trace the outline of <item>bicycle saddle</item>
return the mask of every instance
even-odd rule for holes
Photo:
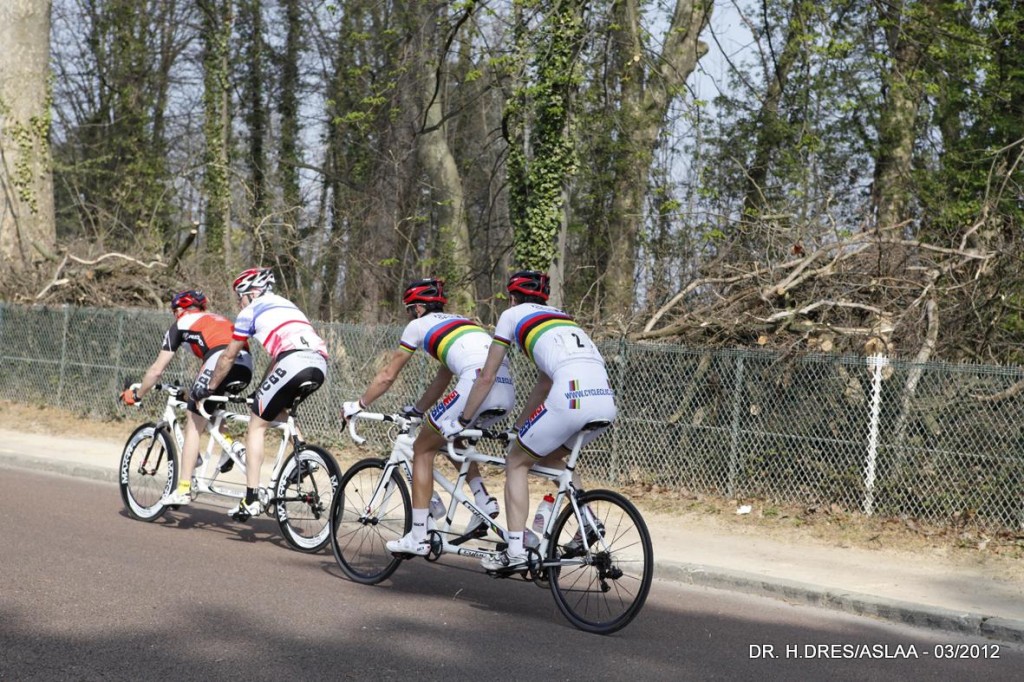
[[[246,388],[248,384],[247,382],[239,381],[232,381],[224,386],[224,392],[230,394],[238,394]]]
[[[303,400],[320,388],[321,383],[313,381],[304,381],[298,386],[296,395],[292,404],[292,410],[294,411]]]

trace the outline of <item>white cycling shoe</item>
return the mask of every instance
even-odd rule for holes
[[[498,571],[515,570],[528,567],[529,563],[528,554],[524,553],[520,555],[510,555],[507,549],[494,557],[486,557],[481,560],[481,565],[485,570],[493,572]]]
[[[176,490],[160,499],[160,504],[164,506],[182,506],[190,504],[192,500],[191,494],[188,492],[183,492]]]
[[[237,521],[242,522],[246,521],[250,518],[262,514],[264,510],[262,503],[258,499],[247,505],[242,499],[235,507],[228,511],[228,515]]]
[[[425,556],[429,554],[430,550],[430,542],[428,537],[420,540],[414,538],[411,531],[399,539],[386,542],[386,547],[388,551],[396,554],[411,554],[417,556]]]

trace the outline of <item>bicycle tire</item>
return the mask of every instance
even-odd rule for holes
[[[150,422],[136,428],[126,442],[120,460],[118,477],[121,496],[127,512],[131,518],[142,521],[151,522],[163,516],[168,508],[160,504],[160,499],[171,492],[176,485],[179,458],[174,440],[166,429]]]
[[[326,449],[313,445],[305,445],[302,449],[289,455],[283,464],[281,474],[274,491],[276,500],[274,512],[284,538],[293,548],[305,553],[312,553],[324,548],[329,541],[331,504],[340,484],[341,474],[335,459]]]
[[[591,633],[610,634],[628,625],[641,610],[647,598],[653,577],[653,553],[650,535],[642,516],[633,504],[620,494],[607,490],[592,490],[579,494],[578,504],[587,506],[604,525],[604,541],[592,544],[590,553],[583,564],[552,565],[548,572],[551,591],[560,611],[575,627]],[[584,558],[584,551],[576,544],[579,522],[570,505],[565,505],[554,525],[547,559],[551,562]]]
[[[342,478],[341,487],[335,496],[331,514],[331,543],[336,561],[346,576],[355,582],[363,584],[377,584],[391,576],[402,561],[386,549],[385,542],[400,538],[411,529],[411,501],[408,489],[397,469],[393,470],[383,501],[373,511],[367,508],[385,470],[385,460],[373,458],[361,460],[351,467]]]

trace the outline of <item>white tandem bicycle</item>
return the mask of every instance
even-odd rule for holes
[[[585,431],[607,426],[608,422],[592,422],[580,433],[563,470],[534,466],[530,473],[557,484],[554,507],[536,541],[528,543],[529,567],[488,572],[496,578],[520,577],[550,590],[561,612],[577,629],[606,635],[627,626],[642,609],[652,583],[653,553],[649,531],[638,509],[621,494],[608,490],[579,490],[572,484],[572,471],[576,464]],[[368,458],[355,463],[344,475],[332,504],[330,542],[339,567],[353,581],[372,585],[389,578],[408,555],[394,555],[385,548],[386,541],[401,538],[411,528],[411,502],[407,481],[411,481],[413,435],[419,420],[396,414],[362,412],[355,414],[349,424],[350,435],[358,445],[366,441],[356,431],[356,421],[365,420],[388,423],[392,427],[393,445],[389,458]],[[465,446],[448,443],[448,455],[459,467],[455,482],[434,467],[434,483],[447,493],[449,500],[444,518],[435,520],[429,532],[431,550],[426,559],[434,561],[447,554],[479,559],[496,555],[506,547],[507,531],[462,491],[470,463],[504,466],[504,458],[479,452],[474,445],[481,437],[507,441],[506,434],[470,428],[456,438]],[[451,523],[460,505],[486,521],[470,534],[457,532]],[[499,539],[488,539],[489,530]]]
[[[296,408],[309,393],[301,391],[292,405],[287,420],[271,423],[282,435],[268,486],[260,488],[260,496],[267,514],[275,517],[287,542],[298,551],[316,552],[329,542],[329,509],[341,477],[337,462],[325,449],[303,442],[296,423]],[[157,384],[153,389],[168,394],[161,420],[138,425],[125,444],[119,464],[119,487],[127,513],[134,519],[150,522],[157,520],[169,509],[159,501],[177,486],[180,455],[184,439],[181,417],[187,404],[183,388],[176,384]],[[193,479],[193,495],[212,494],[235,500],[244,498],[244,486],[218,481],[218,476],[237,466],[244,476],[245,470],[244,448],[234,447],[220,431],[226,421],[248,422],[249,415],[219,409],[209,416],[206,428],[209,438],[206,448],[201,450]],[[210,396],[205,402],[248,404],[250,399],[233,393],[223,396]]]

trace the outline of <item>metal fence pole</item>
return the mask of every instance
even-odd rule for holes
[[[744,357],[739,355],[736,362],[736,377],[734,387],[733,407],[730,428],[730,446],[729,467],[727,483],[727,496],[734,497],[739,470],[740,442],[740,420],[742,412],[742,396],[745,367]]]
[[[118,393],[122,390],[119,383],[122,381],[121,370],[121,359],[124,342],[123,334],[124,330],[124,321],[125,315],[123,311],[118,311],[117,317],[118,321],[118,326],[115,345],[116,351],[114,362],[114,370],[112,378],[114,384],[112,393]]]
[[[62,334],[62,342],[61,355],[59,369],[59,378],[56,399],[58,404],[60,404],[63,391],[65,374],[67,359],[67,346],[69,319],[70,312],[68,304],[64,304],[63,307],[64,314]]]
[[[612,483],[619,483],[619,468],[620,460],[619,451],[621,439],[617,428],[611,428],[611,448],[609,468],[609,478]],[[621,387],[620,381],[625,374],[623,369],[627,362],[626,356],[628,348],[624,338],[620,338],[614,368],[614,377],[609,377],[612,387]],[[627,390],[623,386],[621,394],[617,394],[618,400],[618,408],[621,412],[621,395],[626,394]]]

